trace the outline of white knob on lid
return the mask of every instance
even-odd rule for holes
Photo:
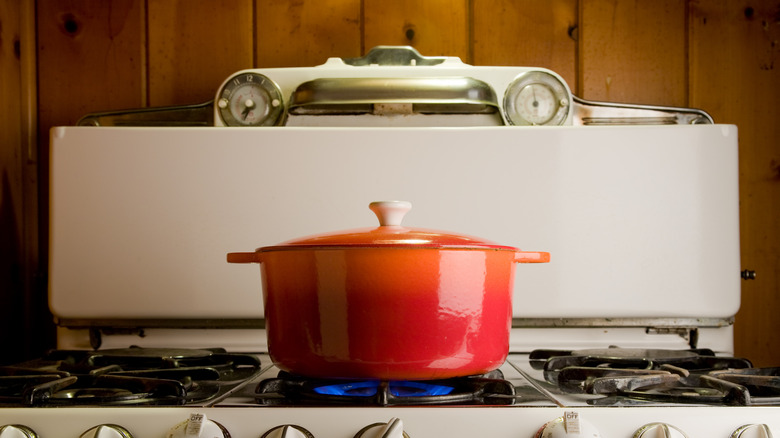
[[[400,226],[405,215],[412,207],[411,203],[406,201],[381,201],[377,202],[373,202],[368,206],[376,215],[381,226]]]

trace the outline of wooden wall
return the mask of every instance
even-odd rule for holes
[[[743,267],[758,271],[758,279],[743,283],[743,306],[735,323],[737,354],[750,356],[758,364],[780,364],[780,275],[780,156],[777,103],[780,99],[780,3],[768,0],[548,0],[240,0],[36,0],[37,24],[40,216],[46,218],[47,132],[51,126],[75,123],[80,116],[91,111],[202,102],[210,99],[219,83],[232,72],[247,67],[302,66],[321,64],[328,56],[355,57],[376,45],[412,45],[425,55],[452,55],[477,65],[532,65],[550,68],[562,74],[578,95],[586,99],[700,107],[710,112],[717,122],[738,124],[740,132],[740,181]],[[45,220],[39,226],[41,242],[46,242]]]

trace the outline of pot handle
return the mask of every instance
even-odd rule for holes
[[[227,263],[262,263],[262,258],[258,252],[235,252],[227,254]]]
[[[516,251],[514,262],[525,263],[548,263],[550,260],[550,252],[540,252],[520,251]]]

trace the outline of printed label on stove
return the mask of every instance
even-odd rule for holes
[[[564,413],[564,426],[567,434],[580,434],[580,425],[579,416],[577,412],[570,411]]]

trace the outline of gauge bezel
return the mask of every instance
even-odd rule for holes
[[[507,88],[504,94],[503,105],[506,119],[509,124],[514,125],[526,126],[555,125],[563,125],[566,121],[569,114],[572,100],[570,92],[568,88],[560,78],[546,71],[540,70],[532,70],[520,74],[513,80]],[[541,124],[528,120],[520,114],[517,108],[517,98],[522,90],[529,85],[542,85],[548,88],[554,96],[557,107],[551,118]]]
[[[274,126],[281,122],[284,111],[284,103],[281,90],[277,84],[266,76],[258,73],[250,72],[240,72],[229,78],[224,84],[215,103],[220,117],[225,126],[235,126],[239,127],[256,126]],[[267,105],[267,111],[264,117],[258,121],[253,123],[246,123],[236,119],[232,112],[230,107],[234,104],[233,100],[235,91],[247,85],[248,84],[255,85],[259,91],[265,94],[265,98],[269,105]]]

